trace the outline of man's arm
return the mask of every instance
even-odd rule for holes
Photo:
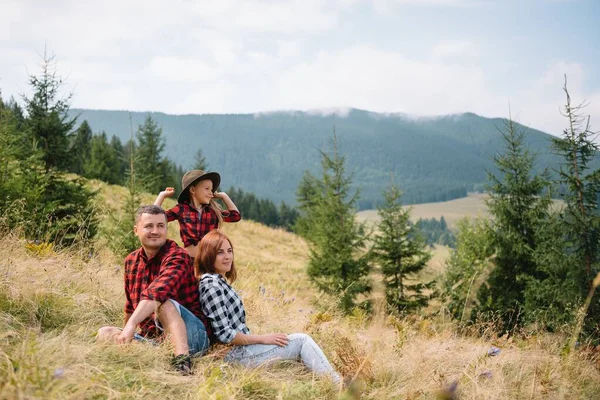
[[[163,259],[159,274],[148,286],[141,294],[141,299],[155,301],[159,303],[163,303],[169,299],[177,299],[177,294],[182,283],[187,279],[193,279],[189,266],[191,262],[187,253],[181,249],[181,250],[169,255]]]
[[[116,340],[119,343],[129,343],[133,338],[138,324],[151,315],[161,304],[160,302],[149,300],[141,300],[132,314],[125,314],[126,323],[122,331]]]
[[[132,313],[129,313],[125,312],[124,316],[124,320],[123,325],[125,326],[131,317],[132,315]]]

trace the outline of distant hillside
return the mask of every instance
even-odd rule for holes
[[[211,169],[222,173],[224,189],[232,185],[278,202],[282,200],[294,203],[297,185],[305,169],[317,173],[321,167],[319,150],[326,149],[334,127],[339,138],[342,153],[346,155],[349,171],[353,172],[355,185],[361,188],[360,210],[374,208],[381,199],[381,192],[389,183],[391,174],[405,192],[404,201],[410,203],[442,201],[465,196],[467,191],[479,191],[486,179],[486,170],[493,170],[492,155],[502,150],[502,140],[497,128],[504,126],[502,119],[487,119],[471,113],[440,117],[416,118],[399,115],[386,115],[352,109],[344,116],[319,114],[307,112],[277,112],[252,115],[170,115],[159,113],[151,113],[162,127],[166,142],[166,155],[186,169],[191,165],[196,151],[201,146]],[[108,135],[116,134],[123,142],[130,138],[129,112],[124,111],[71,110],[81,121],[88,120],[94,132],[106,131]],[[538,168],[558,165],[558,159],[549,152],[549,134],[523,127],[527,132],[527,141],[531,149],[539,154]],[[133,128],[142,123],[147,113],[131,112]]]

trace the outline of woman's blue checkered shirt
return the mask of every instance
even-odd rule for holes
[[[219,274],[204,274],[201,279],[199,287],[200,295],[200,301],[203,312],[210,322],[217,340],[223,343],[230,343],[234,338],[237,332],[241,332],[245,334],[250,334],[250,330],[246,327],[246,319],[244,307],[241,299],[235,291],[227,282],[225,278]]]

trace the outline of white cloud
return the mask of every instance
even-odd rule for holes
[[[225,81],[219,81],[211,83],[207,83],[189,88],[188,87],[181,89],[181,100],[177,101],[178,97],[176,92],[168,97],[174,99],[171,104],[165,111],[174,114],[197,114],[216,113],[233,112],[230,107],[232,100],[241,96],[239,88]]]
[[[18,1],[10,0],[5,0],[0,3],[0,42],[10,40],[15,37],[14,33],[14,29],[24,16],[24,10],[22,5]]]
[[[153,58],[151,62],[145,70],[150,80],[157,80],[161,82],[180,82],[211,81],[221,76],[222,74],[221,70],[213,67],[201,60],[195,59],[188,59],[165,56],[158,56]]]
[[[448,63],[429,62],[408,58],[398,53],[382,51],[368,46],[359,46],[332,53],[321,52],[312,62],[300,64],[284,72],[277,83],[280,101],[289,107],[304,109],[316,107],[348,106],[377,111],[401,111],[421,114],[425,113],[430,114],[461,112],[469,109],[473,98],[485,85],[481,68],[474,66],[461,66]]]
[[[446,40],[441,42],[434,46],[432,53],[433,58],[437,59],[441,59],[446,57],[457,56],[459,55],[464,56],[475,55],[475,50],[473,45],[470,41],[462,40]]]
[[[277,43],[278,50],[277,53],[279,58],[282,59],[292,58],[296,57],[300,55],[301,49],[297,41],[283,40],[278,40]]]
[[[488,4],[493,0],[363,0],[366,2],[371,4],[377,12],[382,13],[388,12],[396,6],[408,6],[431,7],[473,7]]]
[[[327,107],[329,108],[311,109],[307,109],[307,114],[312,115],[322,116],[326,116],[335,115],[333,116],[344,118],[348,116],[351,110],[350,108],[346,107]]]

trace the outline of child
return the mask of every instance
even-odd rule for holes
[[[178,220],[180,227],[180,236],[185,248],[193,259],[198,256],[198,244],[202,237],[212,230],[220,228],[223,222],[236,222],[240,220],[241,216],[236,206],[225,192],[217,192],[220,182],[220,175],[215,172],[205,172],[201,170],[193,170],[185,173],[182,179],[182,191],[178,198],[178,204],[173,208],[166,211],[168,221]],[[174,195],[174,188],[168,187],[158,195],[154,203],[156,205],[161,206],[165,198]],[[220,199],[225,203],[227,210],[223,211],[216,202],[215,198]]]

